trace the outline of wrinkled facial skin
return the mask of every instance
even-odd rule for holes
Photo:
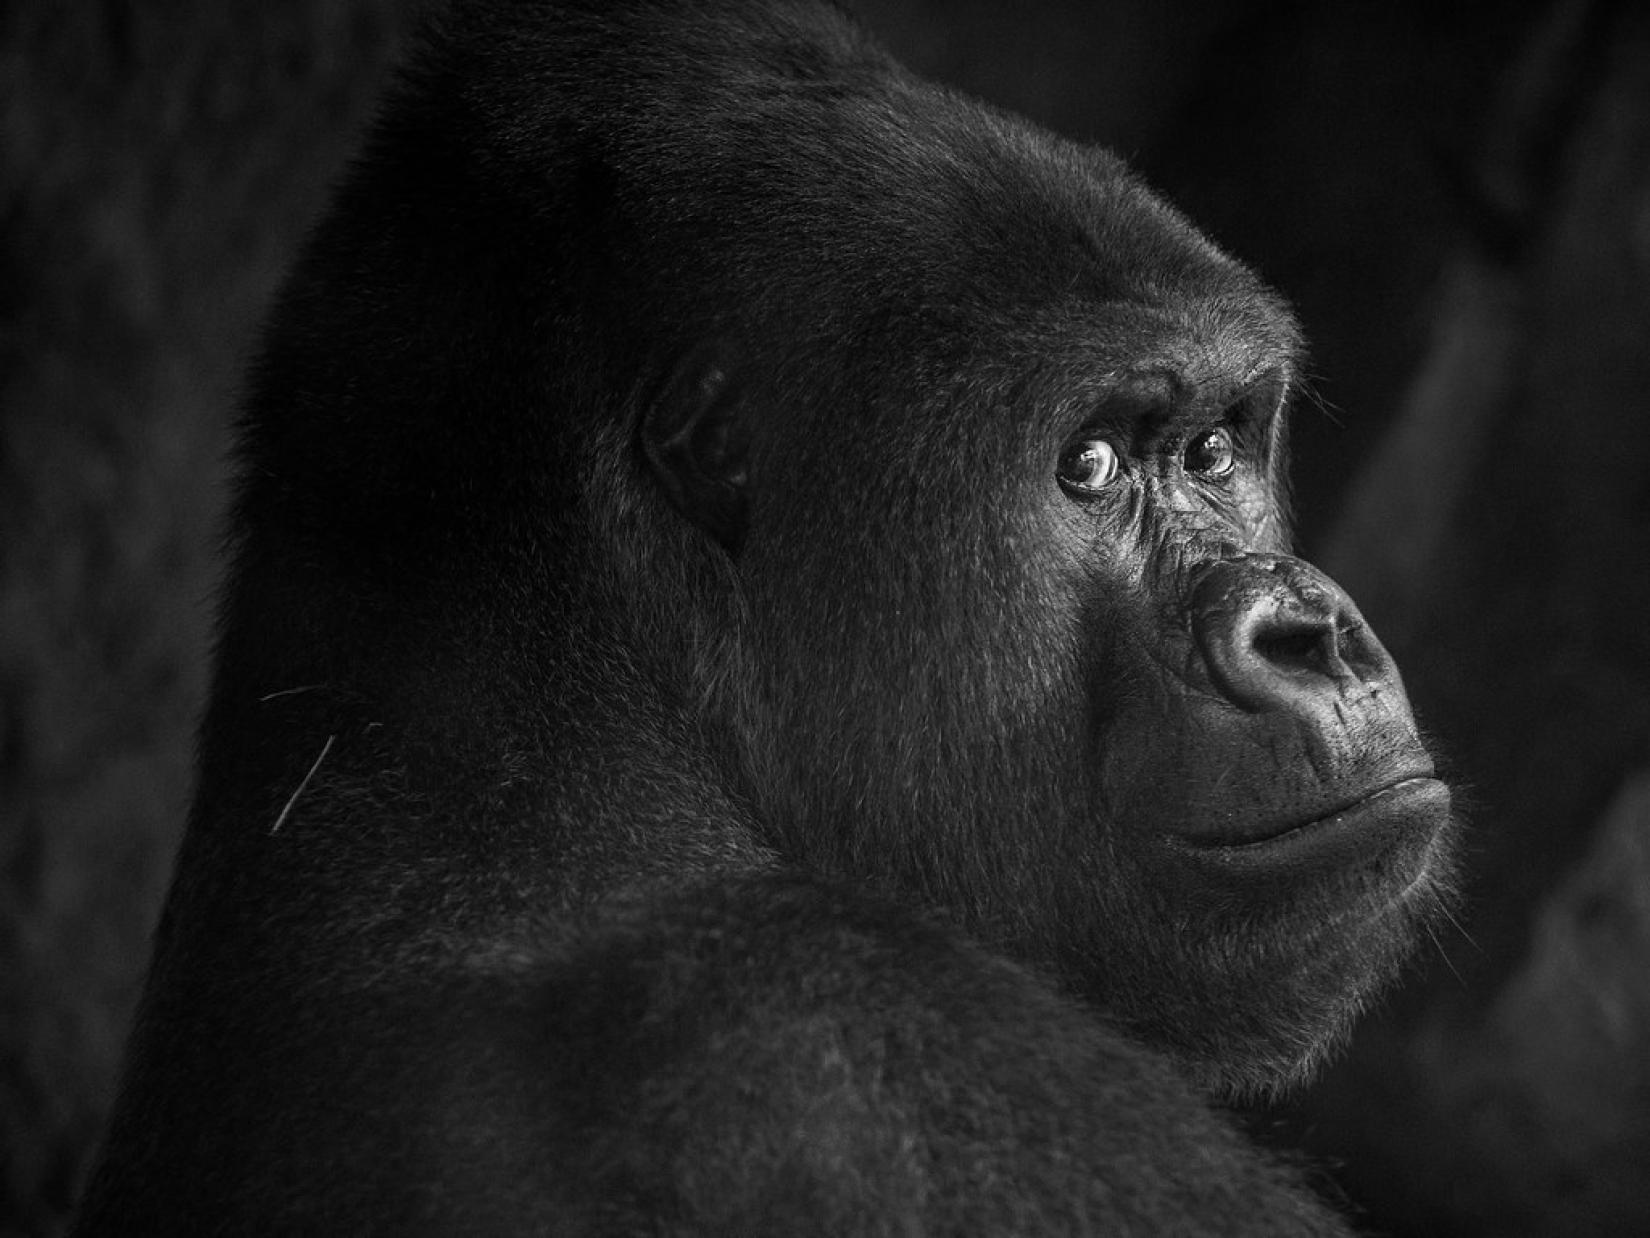
[[[1173,1053],[1206,1088],[1229,1095],[1261,1094],[1305,1076],[1399,964],[1448,883],[1449,797],[1418,734],[1396,669],[1350,600],[1323,574],[1290,554],[1281,494],[1291,349],[1211,313],[1154,316],[1147,356],[1106,354],[1133,308],[1108,303],[1068,347],[1048,339],[1006,380],[959,377],[949,389],[801,419],[802,437],[757,431],[740,466],[737,551],[758,684],[747,700],[743,743],[759,776],[751,793],[784,849],[857,880],[916,889],[981,935],[1060,974],[1131,1029]]]
[[[1125,602],[1106,624],[1159,670],[1161,691],[1172,697],[1176,726],[1156,729],[1153,753],[1113,743],[1104,777],[1113,816],[1160,835],[1188,854],[1229,869],[1264,870],[1274,859],[1290,871],[1343,858],[1336,830],[1305,830],[1382,795],[1382,815],[1395,799],[1437,797],[1433,764],[1416,731],[1397,670],[1349,598],[1315,568],[1289,555],[1272,479],[1280,449],[1282,378],[1275,375],[1234,399],[1176,395],[1163,380],[1132,384],[1123,408],[1083,431],[1082,443],[1115,444],[1116,473],[1099,486],[1061,480],[1077,510],[1068,517],[1080,557],[1115,579],[1108,596]],[[1155,729],[1126,702],[1102,725],[1123,734]],[[1171,788],[1161,783],[1167,767],[1179,775]]]

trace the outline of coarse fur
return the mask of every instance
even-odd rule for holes
[[[1282,474],[1298,332],[1279,300],[1104,152],[1069,144],[905,73],[837,9],[803,0],[463,5],[431,32],[283,293],[250,387],[214,693],[201,733],[201,778],[115,1118],[78,1232],[643,1233],[1336,1233],[1342,1225],[1286,1168],[1247,1146],[1206,1099],[1258,1094],[1305,1075],[1399,962],[1448,881],[1448,810],[1389,660],[1336,586],[1288,554]],[[1072,449],[1099,442],[1119,472],[1090,487]]]

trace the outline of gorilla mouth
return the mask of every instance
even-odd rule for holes
[[[1408,774],[1387,783],[1320,817],[1259,837],[1238,840],[1172,836],[1170,845],[1183,855],[1235,877],[1296,876],[1306,869],[1343,867],[1407,841],[1428,842],[1449,821],[1450,791],[1430,770],[1425,774]]]

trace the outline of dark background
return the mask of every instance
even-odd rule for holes
[[[1429,3],[865,0],[860,11],[910,65],[1079,138],[1115,145],[1173,200],[1293,298],[1313,341],[1313,394],[1296,409],[1296,476],[1302,547],[1348,586],[1404,667],[1414,700],[1466,788],[1468,897],[1462,912],[1317,1088],[1283,1108],[1244,1115],[1261,1137],[1309,1147],[1376,1231],[1419,1234],[1650,1234],[1650,21],[1631,4]],[[189,793],[192,721],[204,690],[227,435],[237,380],[263,306],[349,148],[419,0],[13,0],[0,6],[0,1234],[48,1234],[61,1226],[97,1132]]]

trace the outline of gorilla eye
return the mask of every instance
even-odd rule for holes
[[[1230,432],[1225,427],[1215,427],[1203,432],[1190,441],[1183,455],[1184,466],[1187,471],[1210,478],[1223,477],[1231,472],[1235,463],[1235,452]]]
[[[1069,489],[1081,492],[1096,492],[1110,484],[1118,475],[1120,464],[1117,451],[1110,443],[1102,439],[1080,439],[1073,443],[1062,453],[1057,470],[1058,480]]]

